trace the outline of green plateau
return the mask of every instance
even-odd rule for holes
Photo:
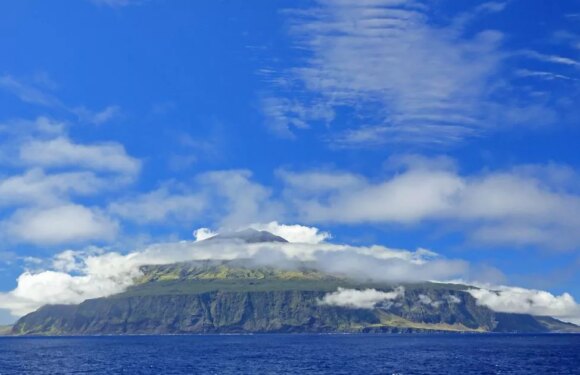
[[[452,332],[478,333],[497,332],[580,332],[580,327],[551,318],[521,314],[498,313],[478,304],[465,285],[433,283],[392,284],[355,280],[338,275],[328,274],[309,268],[307,264],[297,269],[282,269],[254,265],[249,261],[201,261],[141,267],[142,275],[125,292],[107,297],[87,300],[77,305],[47,305],[21,318],[10,328],[5,328],[3,332],[15,335],[105,335],[160,334],[243,333],[387,333]],[[370,288],[388,292],[399,286],[404,286],[404,294],[389,304],[379,304],[372,308],[358,308],[326,305],[320,302],[327,293],[335,292],[338,287],[361,290]]]

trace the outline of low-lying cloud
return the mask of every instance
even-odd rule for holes
[[[45,304],[69,304],[80,303],[86,299],[106,296],[121,292],[131,285],[140,274],[140,267],[144,265],[158,265],[197,260],[224,260],[249,259],[256,265],[290,269],[301,266],[306,262],[311,267],[327,272],[364,280],[372,279],[387,282],[411,282],[464,277],[468,270],[468,264],[464,261],[444,258],[424,249],[413,251],[393,249],[382,246],[350,246],[324,242],[318,243],[260,243],[250,244],[235,240],[231,241],[186,241],[157,244],[125,255],[100,249],[91,249],[84,251],[65,251],[54,257],[50,263],[41,269],[27,271],[18,278],[18,285],[13,291],[0,294],[0,308],[8,309],[17,317],[36,309]]]
[[[322,231],[318,228],[309,226],[305,226],[296,224],[292,225],[281,224],[276,221],[274,221],[267,223],[256,223],[246,226],[237,229],[242,230],[249,228],[259,231],[266,231],[283,238],[293,243],[318,244],[332,238],[331,233]],[[208,228],[199,228],[192,232],[197,241],[201,241],[217,235],[219,233]]]
[[[505,286],[493,287],[483,286],[479,288],[467,290],[471,295],[477,299],[478,304],[486,306],[497,312],[516,313],[522,313],[543,316],[550,316],[575,323],[580,324],[580,307],[569,293],[564,293],[558,296],[545,291]]]
[[[294,243],[299,243],[318,244],[332,238],[330,233],[321,231],[315,227],[299,225],[287,225],[281,224],[276,221],[265,224],[258,223],[250,225],[249,227],[260,231],[267,231]]]
[[[350,308],[371,309],[383,302],[394,300],[403,296],[405,292],[404,287],[398,287],[392,291],[388,292],[379,291],[375,289],[367,289],[361,290],[340,288],[335,292],[326,294],[320,301],[319,303],[323,305],[346,307]]]
[[[132,285],[141,274],[140,268],[145,265],[159,265],[198,260],[231,260],[244,259],[257,266],[268,266],[285,269],[292,269],[305,265],[326,272],[365,281],[369,280],[390,283],[467,279],[471,267],[467,262],[456,259],[448,259],[426,249],[411,251],[376,245],[370,246],[353,246],[326,242],[312,243],[304,242],[318,230],[306,231],[308,227],[277,225],[283,229],[294,228],[295,233],[308,233],[305,238],[295,237],[299,242],[279,243],[247,243],[236,240],[198,241],[185,241],[160,243],[126,254],[95,248],[78,251],[69,250],[61,252],[47,262],[36,261],[33,265],[35,269],[28,270],[19,276],[16,289],[0,294],[0,309],[7,309],[16,317],[29,313],[46,304],[76,304],[90,298],[98,298],[122,292]],[[558,297],[544,291],[507,287],[492,287],[472,281],[474,288],[468,291],[482,304],[496,311],[553,316],[567,321],[580,322],[580,307],[569,294],[565,293]],[[372,308],[382,302],[386,303],[403,295],[403,288],[387,292],[371,289],[359,290],[341,289],[327,295],[321,300],[321,304],[359,308]],[[417,303],[434,306],[443,303],[458,303],[457,297],[452,296],[447,301],[435,301],[427,296],[419,296]],[[197,230],[198,239],[206,238],[216,233]],[[271,228],[274,224],[263,224]]]

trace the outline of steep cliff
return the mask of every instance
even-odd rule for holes
[[[327,293],[336,291],[338,287],[362,290],[370,288],[385,292],[392,291],[396,286],[347,279],[336,275],[330,275],[306,268],[287,270],[251,266],[243,263],[211,262],[192,262],[161,266],[142,267],[143,275],[132,288],[123,293],[105,298],[88,300],[78,305],[48,305],[20,319],[13,327],[12,334],[65,335],[102,334],[161,334],[281,332],[411,332],[434,331],[489,332],[531,332],[576,331],[578,327],[549,318],[515,314],[501,314],[479,305],[463,286],[427,283],[404,286],[404,294],[386,304],[378,304],[373,308],[356,308],[352,306],[333,306],[320,303]]]

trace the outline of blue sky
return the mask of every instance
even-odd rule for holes
[[[333,234],[333,242],[362,246],[378,244],[401,249],[427,248],[447,258],[469,261],[472,280],[547,290],[556,294],[567,292],[580,300],[580,154],[578,150],[580,107],[580,2],[576,1],[519,0],[505,1],[398,0],[276,1],[170,1],[146,0],[42,1],[20,0],[0,3],[0,182],[0,292],[13,290],[21,273],[38,268],[58,253],[95,247],[124,253],[157,242],[191,240],[194,228],[233,229],[272,221],[316,227]]]

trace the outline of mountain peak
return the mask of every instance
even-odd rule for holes
[[[257,243],[272,242],[287,243],[287,240],[279,236],[273,234],[267,231],[261,231],[250,228],[239,231],[222,233],[215,236],[207,239],[206,241],[223,240],[240,240],[246,243]]]

